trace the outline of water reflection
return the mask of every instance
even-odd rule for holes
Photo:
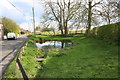
[[[62,48],[68,47],[72,45],[72,42],[58,41],[47,41],[43,43],[36,43],[36,46],[41,49],[43,49],[44,52],[47,53],[52,49],[55,48],[61,49]]]

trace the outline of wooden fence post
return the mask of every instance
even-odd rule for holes
[[[15,66],[15,72],[18,72],[18,69],[19,67],[16,59],[16,66],[15,64],[16,68]]]
[[[22,57],[22,53],[24,53],[24,49],[27,44],[26,44],[21,48],[16,60],[16,67],[15,72],[18,72],[18,68],[19,68],[22,74],[24,80],[30,80],[27,75],[20,61],[21,57]]]
[[[20,59],[22,57],[22,53],[24,53],[24,47],[22,47],[20,51],[20,53],[18,57]]]
[[[20,51],[19,54],[19,55],[20,56],[16,57],[20,59],[22,56],[23,51],[24,53],[24,46],[23,46]],[[18,64],[17,59],[16,62],[15,72],[18,72],[19,67]]]

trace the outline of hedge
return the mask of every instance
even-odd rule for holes
[[[91,30],[91,33],[93,37],[97,38],[108,41],[115,41],[119,42],[120,40],[120,22],[115,23],[101,26],[100,27],[96,27]]]

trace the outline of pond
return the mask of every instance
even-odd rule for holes
[[[41,43],[42,42],[37,43],[39,42],[36,42],[36,46],[41,49],[46,53],[48,53],[51,49],[55,48],[60,49],[65,48],[71,46],[72,46],[72,42],[67,40],[62,40],[60,41],[45,41]]]

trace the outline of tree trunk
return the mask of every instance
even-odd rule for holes
[[[80,26],[80,20],[79,23],[76,29],[75,33],[77,33]]]
[[[56,35],[55,32],[55,30],[53,30],[53,34]]]
[[[64,48],[64,42],[62,40],[62,44],[61,48]]]
[[[88,15],[88,26],[86,32],[86,33],[89,38],[90,35],[91,23],[92,11],[91,13],[92,7],[92,2],[90,0],[89,4]]]
[[[65,36],[69,35],[68,34],[67,22],[64,22],[64,24]]]
[[[78,27],[77,25],[77,28],[75,32],[76,34],[78,31],[79,25]]]
[[[63,28],[60,22],[59,24],[59,28],[61,32],[62,37],[64,35]]]
[[[108,19],[108,24],[112,23],[111,22],[109,16]]]

